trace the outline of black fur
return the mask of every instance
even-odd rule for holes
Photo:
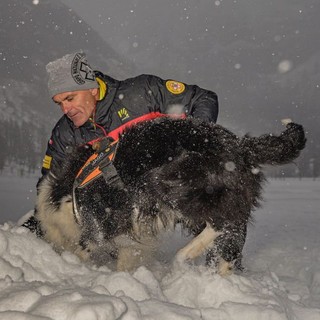
[[[264,178],[261,168],[263,164],[276,165],[288,163],[297,157],[306,144],[303,127],[293,123],[288,124],[286,130],[278,136],[268,134],[258,137],[245,136],[241,138],[219,125],[209,124],[196,120],[160,119],[141,123],[127,130],[120,138],[114,164],[126,188],[115,185],[107,185],[102,176],[84,188],[75,190],[79,210],[81,235],[80,243],[84,249],[91,243],[107,242],[122,234],[128,234],[134,237],[133,226],[133,212],[139,212],[139,223],[148,225],[150,232],[156,235],[158,231],[156,221],[159,217],[165,227],[173,218],[167,212],[176,212],[173,217],[175,223],[181,222],[185,228],[195,235],[199,234],[208,223],[216,230],[224,232],[216,240],[216,246],[208,252],[207,263],[212,263],[217,255],[229,262],[239,260],[245,239],[247,225],[251,218],[252,211],[259,206]],[[75,176],[86,160],[94,152],[88,145],[79,148],[67,159],[62,168],[55,168],[45,179],[51,188],[49,200],[54,208],[59,208],[62,198],[71,194]],[[100,232],[99,241],[95,236]],[[41,194],[41,183],[39,189]]]

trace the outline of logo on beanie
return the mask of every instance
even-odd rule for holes
[[[78,53],[77,53],[74,58],[71,64],[71,74],[74,80],[77,84],[81,85],[85,84],[86,81],[95,81],[95,78],[94,73],[90,66],[88,65],[84,54]]]

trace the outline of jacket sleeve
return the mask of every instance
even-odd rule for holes
[[[41,175],[36,184],[37,194],[39,191],[39,186],[44,177],[48,174],[53,166],[59,166],[64,157],[64,153],[62,151],[61,145],[62,145],[56,137],[56,136],[53,129],[50,139],[47,144],[47,147],[46,152],[43,159],[41,171]]]
[[[65,157],[68,152],[71,148],[70,146],[74,145],[74,135],[63,120],[60,120],[56,125],[53,130],[50,138],[47,144],[46,152],[43,160],[41,172],[43,176],[49,172],[53,166],[59,166]]]
[[[208,122],[216,122],[218,117],[219,107],[217,94],[211,91],[200,88],[196,86],[192,86],[194,91],[194,95],[190,102],[189,116],[190,116],[204,120]]]
[[[188,116],[197,118],[209,122],[216,122],[217,120],[219,110],[217,94],[212,91],[201,88],[196,85],[190,85],[174,80],[164,80],[155,76],[149,76],[149,90],[151,90],[155,99],[160,107],[160,111],[166,113],[184,113]]]

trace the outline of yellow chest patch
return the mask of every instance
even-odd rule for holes
[[[121,121],[123,121],[129,118],[130,117],[127,109],[126,108],[122,108],[117,112],[119,117],[120,117]]]

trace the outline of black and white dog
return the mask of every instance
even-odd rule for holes
[[[303,126],[291,122],[286,124],[287,129],[278,136],[268,134],[257,137],[244,136],[240,138],[221,126],[190,119],[184,120],[161,118],[141,123],[128,129],[120,137],[113,165],[117,170],[122,183],[107,184],[102,175],[86,186],[73,192],[75,177],[94,150],[88,146],[79,147],[66,161],[61,168],[55,168],[44,178],[39,187],[35,218],[39,221],[44,239],[53,244],[57,251],[70,250],[79,256],[82,260],[105,264],[106,257],[117,259],[117,270],[130,270],[147,261],[157,247],[157,236],[163,231],[179,223],[195,237],[176,254],[176,261],[183,261],[195,258],[206,251],[207,263],[217,265],[219,273],[226,274],[236,265],[240,265],[241,253],[245,239],[247,225],[251,218],[252,211],[259,206],[264,178],[260,165],[280,165],[293,161],[304,147],[306,141]],[[76,195],[77,209],[73,206]]]

